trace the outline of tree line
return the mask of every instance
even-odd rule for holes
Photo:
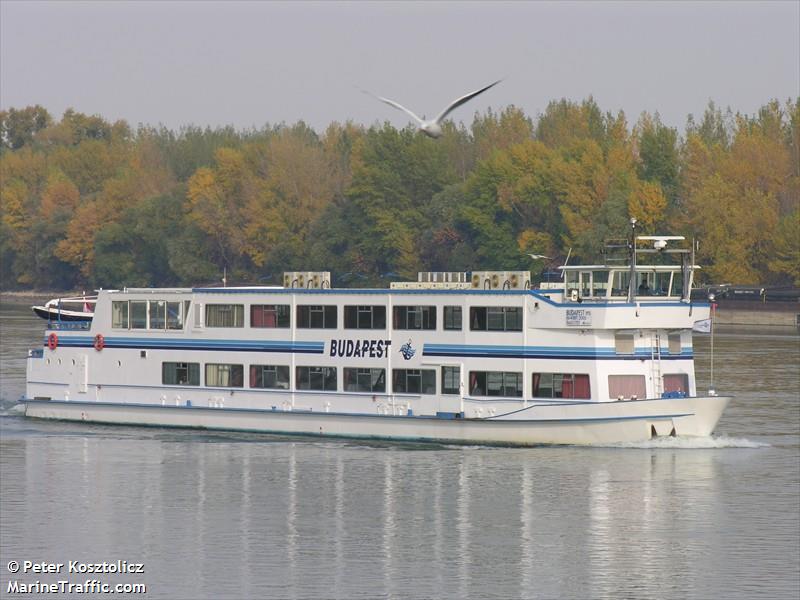
[[[606,239],[626,236],[630,217],[637,217],[642,234],[681,234],[699,241],[697,259],[706,283],[800,285],[800,100],[767,103],[754,115],[733,114],[710,103],[699,120],[690,116],[682,133],[646,112],[631,126],[623,113],[603,112],[591,97],[581,102],[554,101],[534,119],[515,106],[475,115],[471,126],[447,122],[443,138],[434,141],[408,128],[332,123],[321,135],[302,122],[251,129],[183,127],[179,130],[112,122],[69,109],[56,121],[41,105],[0,111],[0,286],[5,290],[218,284],[225,273],[229,283],[279,284],[284,270],[331,270],[336,285],[385,285],[390,279],[415,278],[418,270],[540,270],[526,253],[546,254],[556,266],[569,251],[576,260],[596,260]]]

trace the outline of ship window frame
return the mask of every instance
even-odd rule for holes
[[[111,325],[112,329],[124,329],[126,330],[130,328],[129,311],[130,313],[129,301],[125,300],[123,301],[112,301],[112,323]]]
[[[200,362],[170,361],[162,361],[162,385],[193,386],[200,386]],[[174,381],[167,381],[167,376],[169,368],[174,368]],[[180,371],[185,371],[186,380],[182,381],[178,375]]]
[[[474,306],[470,308],[470,331],[488,331],[495,332],[499,331],[510,332],[521,332],[523,329],[522,324],[523,318],[522,307],[514,306]]]
[[[343,390],[347,392],[364,393],[386,393],[386,368],[347,367],[343,367]]]
[[[689,385],[689,375],[686,373],[664,373],[662,380],[663,393],[667,394],[671,392],[679,392],[686,396],[688,396],[690,392]],[[679,377],[681,385],[676,386],[675,383]],[[672,378],[669,381],[668,378]]]
[[[334,392],[338,391],[338,382],[337,367],[323,366],[296,366],[295,371],[295,386],[298,391],[311,391]],[[311,387],[317,381],[321,382],[321,387]],[[308,388],[303,386],[308,384]]]
[[[436,395],[436,369],[402,369],[398,368],[392,370],[392,389],[393,393],[405,394]]]
[[[266,389],[289,390],[291,385],[290,378],[290,367],[287,365],[273,365],[251,364],[249,367],[249,388],[254,389]],[[274,379],[275,385],[268,385],[264,384],[268,373]],[[256,381],[260,378],[262,385],[257,385]]]
[[[441,394],[446,395],[461,395],[461,366],[441,366]]]
[[[463,306],[444,306],[443,309],[444,316],[443,317],[443,329],[447,331],[463,331]]]
[[[682,337],[681,332],[675,332],[671,333],[668,333],[668,349],[670,355],[680,355],[682,351]]]
[[[297,305],[296,309],[296,329],[338,329],[338,305]],[[322,324],[315,326],[314,322]]]
[[[130,325],[130,330],[147,330],[149,322],[148,313],[148,300],[130,300],[130,307],[129,311]],[[144,308],[143,315],[134,315],[137,311],[134,309],[140,307]]]
[[[582,373],[535,372],[531,374],[532,388],[532,398],[539,398],[568,399],[591,400],[591,378],[589,374]],[[570,395],[564,395],[565,389],[565,382],[567,383],[566,390],[571,388],[572,392]],[[581,383],[585,382],[586,386],[576,384],[577,378],[580,378]],[[576,391],[586,389],[585,394],[577,395]],[[543,392],[549,389],[549,394]]]
[[[515,398],[522,398],[524,393],[523,372],[496,371],[469,371],[469,384],[470,396],[492,397]],[[506,393],[509,389],[513,389],[516,393],[510,394]]]
[[[379,330],[386,330],[386,305],[344,305],[344,329]]]
[[[250,304],[250,327],[261,329],[283,329],[291,327],[291,306],[288,304]],[[262,324],[255,324],[260,313],[260,320]],[[267,324],[272,316],[274,325]]]
[[[207,303],[205,307],[204,323],[206,328],[244,328],[244,304],[224,303]]]
[[[244,369],[243,364],[221,363],[206,363],[204,367],[204,379],[206,387],[219,388],[244,388]],[[209,383],[209,379],[227,379],[227,383]],[[210,371],[216,371],[212,377],[210,377]]]
[[[435,305],[395,305],[393,308],[393,330],[436,330],[436,324],[437,318]]]
[[[631,355],[635,354],[635,335],[631,332],[615,332],[615,336],[614,340],[615,346],[615,353],[618,354]]]

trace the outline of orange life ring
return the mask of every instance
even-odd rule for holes
[[[97,334],[94,338],[94,347],[97,351],[101,351],[104,347],[104,336],[101,334]]]
[[[53,332],[51,332],[48,337],[47,342],[48,348],[52,351],[53,351],[57,348],[58,344],[58,336]]]

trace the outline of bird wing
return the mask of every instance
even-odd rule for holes
[[[421,125],[425,122],[414,113],[410,110],[404,107],[398,103],[389,99],[382,97],[376,96],[376,98],[385,103],[406,113],[410,116]]]
[[[449,105],[436,117],[435,121],[437,124],[446,118],[448,114],[474,97],[486,91],[501,82],[503,80],[498,80],[480,89],[467,94],[454,101]]]

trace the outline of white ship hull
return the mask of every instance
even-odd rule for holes
[[[250,409],[239,409],[75,401],[25,400],[27,417],[97,423],[190,428],[302,435],[317,435],[351,438],[523,446],[551,444],[592,445],[642,441],[657,436],[706,436],[711,434],[730,398],[711,396],[707,397],[590,403],[570,403],[532,406],[513,413],[490,418],[474,419],[356,414]]]

